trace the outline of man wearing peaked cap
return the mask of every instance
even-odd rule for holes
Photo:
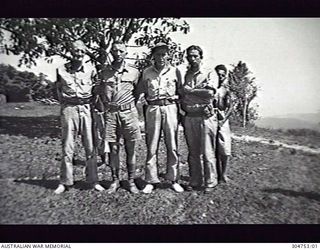
[[[136,98],[144,93],[147,104],[145,115],[146,129],[147,156],[145,174],[145,181],[148,183],[142,191],[144,193],[151,193],[154,188],[154,185],[160,183],[158,172],[157,157],[161,133],[163,133],[167,151],[167,162],[165,178],[171,182],[171,186],[173,190],[179,193],[184,191],[182,187],[178,184],[179,172],[179,161],[177,149],[178,121],[178,90],[181,84],[181,74],[178,69],[169,65],[168,60],[168,46],[164,43],[157,43],[151,50],[152,56],[154,60],[154,64],[143,71],[137,87]]]
[[[168,52],[169,48],[167,44],[163,42],[158,42],[160,43],[156,43],[151,49],[151,54],[154,54],[155,51],[161,48],[166,49]]]

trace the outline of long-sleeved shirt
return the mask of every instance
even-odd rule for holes
[[[207,94],[210,90],[215,92],[217,88],[217,84],[214,82],[213,77],[213,71],[209,69],[204,68],[200,68],[200,70],[196,72],[194,72],[189,69],[187,70],[184,78],[184,82],[182,87],[184,94],[183,103],[186,105],[204,104],[208,104],[212,103],[213,97],[213,95]],[[206,90],[208,91],[204,94],[200,94],[198,90]]]

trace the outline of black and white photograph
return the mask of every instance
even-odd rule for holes
[[[0,18],[0,225],[149,225],[320,224],[320,18],[216,18],[212,17],[92,18]]]

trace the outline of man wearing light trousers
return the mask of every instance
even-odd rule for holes
[[[155,64],[144,70],[140,79],[137,90],[137,97],[144,92],[147,105],[145,116],[145,122],[147,150],[147,156],[145,172],[145,181],[148,183],[142,192],[147,194],[152,192],[156,184],[160,183],[157,158],[161,134],[163,131],[165,143],[167,150],[167,162],[165,179],[169,180],[174,191],[178,192],[183,192],[183,188],[178,184],[179,174],[179,161],[177,149],[178,123],[178,89],[181,84],[181,74],[178,69],[169,65],[167,61],[168,57],[168,46],[164,43],[160,43],[153,46],[151,53]]]
[[[83,63],[83,52],[81,49],[81,44],[74,43],[75,51],[72,60],[61,67],[57,69],[57,91],[61,106],[62,143],[62,159],[61,166],[60,183],[58,187],[55,191],[56,194],[61,194],[70,186],[74,185],[73,170],[73,159],[75,148],[75,143],[76,137],[80,134],[82,139],[82,143],[84,146],[86,157],[86,178],[93,188],[99,191],[103,191],[105,189],[100,185],[98,184],[97,165],[96,153],[94,149],[93,140],[92,113],[91,115],[92,107],[91,103],[92,95],[92,88],[91,73],[88,65]]]

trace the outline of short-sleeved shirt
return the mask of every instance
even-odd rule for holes
[[[92,95],[92,91],[93,85],[92,80],[93,70],[89,65],[84,63],[78,71],[74,73],[70,73],[66,71],[65,65],[58,68],[57,75],[57,86],[60,92],[63,99],[73,98],[71,99],[77,98],[81,99],[85,98],[90,98]]]
[[[205,89],[207,86],[211,89],[216,89],[218,85],[214,82],[213,77],[213,72],[211,69],[205,68],[201,68],[198,72],[194,72],[189,69],[186,72],[184,79],[183,88],[188,87],[194,89]],[[195,95],[191,93],[188,93],[184,95],[183,103],[187,105],[203,104],[207,104],[211,103],[213,98],[206,97],[202,97],[198,95]]]
[[[100,72],[98,76],[99,80],[102,80],[102,86],[101,84],[102,94],[100,92],[99,94],[104,102],[110,102],[115,103],[119,105],[127,104],[132,102],[135,100],[134,95],[134,91],[138,82],[139,78],[139,71],[131,65],[125,64],[120,69],[116,69],[111,66],[113,65],[106,65]]]
[[[178,99],[177,92],[181,84],[181,75],[180,70],[176,68],[168,65],[164,69],[159,72],[153,65],[149,67],[143,71],[141,78],[139,82],[137,91],[138,95],[144,92],[146,101],[151,101],[165,99]]]

